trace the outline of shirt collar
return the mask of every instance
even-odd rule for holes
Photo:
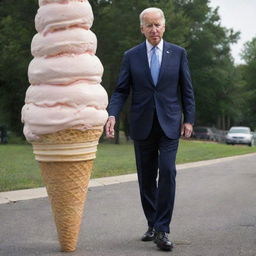
[[[149,42],[147,39],[146,42],[147,52],[149,53],[154,46],[150,43]],[[163,39],[161,39],[161,40],[157,46],[157,48],[161,51],[163,51]]]

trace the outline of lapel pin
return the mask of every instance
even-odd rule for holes
[[[165,52],[168,54],[171,52],[167,51]]]

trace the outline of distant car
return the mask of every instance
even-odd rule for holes
[[[229,144],[246,144],[249,146],[253,146],[254,144],[254,138],[253,133],[252,133],[250,128],[248,127],[244,127],[240,126],[238,127],[231,127],[226,136],[226,143]]]
[[[212,129],[209,127],[194,127],[193,133],[193,137],[197,139],[201,139],[206,140],[216,141],[216,136]]]
[[[214,127],[211,128],[212,132],[213,131],[215,138],[213,139],[217,142],[225,142],[225,138],[227,133],[227,131],[218,129]]]

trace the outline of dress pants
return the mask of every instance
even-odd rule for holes
[[[155,228],[156,231],[160,231],[168,233],[170,232],[170,225],[174,204],[176,184],[176,163],[175,165],[177,151],[179,142],[179,139],[171,139],[166,137],[160,125],[155,113],[151,131],[146,140],[135,140],[134,143],[135,152],[137,169],[141,200],[144,213],[148,222],[148,226]]]

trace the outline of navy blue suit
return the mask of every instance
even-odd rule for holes
[[[111,98],[108,108],[108,112],[110,116],[118,116],[125,101],[131,90],[132,98],[130,113],[130,134],[134,142],[138,177],[142,204],[146,218],[150,227],[154,227],[157,231],[169,232],[169,226],[171,219],[173,209],[175,194],[175,181],[176,171],[175,162],[183,114],[183,123],[194,123],[195,109],[194,96],[193,91],[186,53],[184,49],[178,46],[164,41],[162,59],[158,81],[155,87],[152,79],[147,56],[146,43],[144,42],[125,52],[122,63],[117,86]],[[159,176],[158,183],[156,180],[159,169]]]

